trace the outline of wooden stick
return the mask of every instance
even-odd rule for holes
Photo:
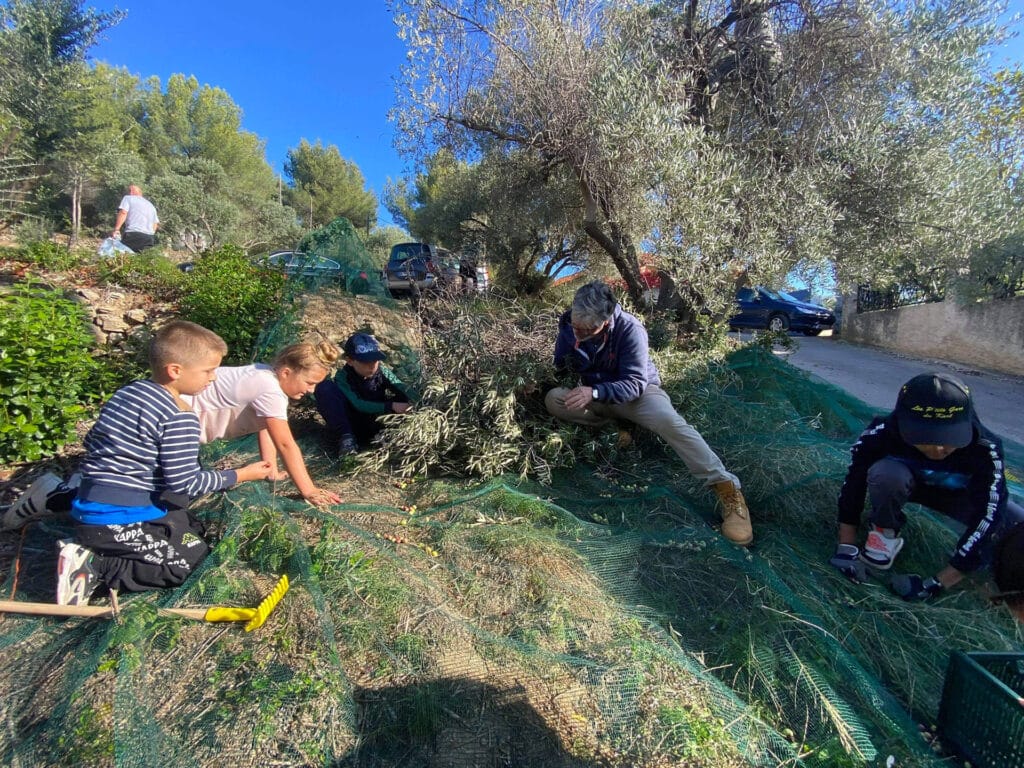
[[[256,608],[213,606],[203,609],[173,608],[158,608],[159,613],[210,622],[230,622],[247,621],[246,632],[257,628],[264,623],[271,612],[289,588],[288,576],[282,575],[273,591]],[[0,613],[19,613],[23,614],[74,617],[96,617],[111,618],[116,614],[113,606],[93,606],[85,605],[77,606],[7,600],[0,600]]]
[[[70,617],[100,617],[109,618],[113,616],[113,608],[109,606],[93,606],[87,605],[79,606],[6,600],[0,600],[0,613],[13,613]],[[188,609],[160,608],[158,612],[200,620],[204,619],[207,609]]]

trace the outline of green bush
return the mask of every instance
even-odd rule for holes
[[[99,261],[99,279],[105,283],[114,283],[125,288],[142,291],[159,300],[172,301],[178,299],[185,281],[185,276],[172,262],[157,251],[148,250],[141,253],[121,253]]]
[[[202,325],[219,334],[227,343],[229,351],[224,364],[237,364],[250,362],[263,326],[279,313],[285,278],[281,273],[255,267],[247,258],[240,247],[228,245],[202,255],[196,262],[193,271],[186,276],[184,296],[180,303],[181,313],[184,318]]]
[[[76,422],[87,413],[85,405],[98,394],[100,365],[89,353],[94,341],[87,328],[87,317],[80,306],[63,298],[61,293],[27,284],[0,299],[0,462],[37,460],[61,447],[74,438]]]
[[[43,269],[54,270],[66,270],[74,268],[80,265],[82,261],[80,252],[71,252],[66,246],[50,241],[35,241],[25,246],[22,252],[24,260]]]

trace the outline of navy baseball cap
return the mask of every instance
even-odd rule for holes
[[[947,374],[931,373],[914,377],[901,388],[897,401],[895,412],[900,434],[907,443],[914,445],[925,444],[962,448],[973,441],[973,405],[969,389],[963,382]]]
[[[380,350],[379,342],[372,336],[365,333],[355,333],[347,339],[344,345],[344,350],[347,357],[353,359],[363,362],[377,361],[386,359],[386,355]]]

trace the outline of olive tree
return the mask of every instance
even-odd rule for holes
[[[799,263],[832,261],[851,274],[862,272],[874,256],[895,251],[921,260],[959,198],[948,160],[959,137],[953,124],[942,125],[948,102],[961,104],[979,77],[981,47],[996,39],[998,6],[949,0],[924,6],[856,0],[809,0],[800,4],[765,0],[626,2],[518,0],[395,0],[396,19],[410,50],[395,116],[408,150],[418,152],[443,142],[470,157],[478,153],[481,142],[531,153],[550,167],[560,166],[579,188],[581,226],[595,247],[606,253],[637,302],[643,292],[638,257],[642,247],[653,247],[663,279],[659,303],[695,320],[698,308],[723,310],[736,280],[777,278]]]
[[[564,166],[551,167],[534,154],[520,148],[507,152],[488,150],[475,162],[458,161],[449,150],[441,149],[427,160],[425,171],[417,175],[412,186],[404,180],[387,186],[385,200],[394,219],[403,221],[411,233],[423,241],[438,242],[450,248],[485,254],[490,266],[498,271],[502,284],[518,292],[532,293],[544,286],[551,277],[567,267],[585,267],[589,254],[587,238],[580,225],[581,202],[576,182],[567,176]]]

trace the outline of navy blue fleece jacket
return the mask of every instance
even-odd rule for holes
[[[649,384],[660,385],[660,375],[649,357],[647,332],[640,321],[616,305],[607,329],[593,339],[578,344],[571,325],[571,311],[564,312],[559,321],[559,330],[555,345],[554,364],[558,370],[571,370],[579,374],[582,383],[599,391],[598,402],[627,403],[639,398]]]

